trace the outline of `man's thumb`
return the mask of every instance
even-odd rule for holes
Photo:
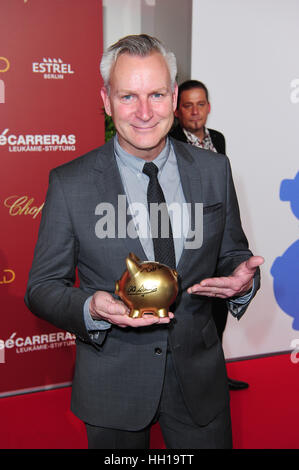
[[[246,262],[246,267],[250,270],[255,270],[256,268],[264,263],[264,258],[260,256],[251,256]]]

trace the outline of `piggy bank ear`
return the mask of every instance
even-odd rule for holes
[[[133,252],[129,253],[129,258],[133,260],[133,262],[134,260],[136,264],[139,264],[140,263],[140,259],[133,253],[131,253]]]
[[[126,259],[126,263],[129,274],[132,276],[136,275],[140,270],[138,263],[138,262],[134,261],[136,260],[131,258],[132,257],[127,257]]]

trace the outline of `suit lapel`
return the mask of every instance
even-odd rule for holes
[[[186,202],[190,204],[190,225],[193,230],[195,226],[195,203],[203,203],[202,190],[202,185],[201,176],[198,170],[198,167],[195,168],[193,156],[179,142],[172,140],[172,142],[177,159],[178,167],[180,175],[182,187]],[[189,263],[194,256],[194,252],[192,249],[184,247],[177,269],[182,277],[188,271]]]
[[[94,184],[100,197],[100,201],[110,203],[114,209],[115,213],[115,224],[116,238],[123,242],[125,257],[131,252],[135,253],[141,260],[145,260],[146,258],[143,248],[138,237],[134,239],[127,236],[126,235],[128,225],[132,219],[132,217],[128,212],[128,202],[126,197],[124,200],[125,192],[114,155],[114,150],[113,139],[102,147],[94,166],[92,170]]]

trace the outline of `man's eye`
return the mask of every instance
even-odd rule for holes
[[[155,93],[151,96],[155,99],[159,99],[163,97],[163,94],[161,93]]]
[[[133,95],[125,95],[121,97],[121,100],[125,102],[128,102],[132,100],[133,99]]]

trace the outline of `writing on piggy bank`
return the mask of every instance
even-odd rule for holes
[[[147,261],[142,262],[135,254],[130,253],[126,260],[127,269],[123,274],[120,280],[116,282],[115,288],[115,292],[130,309],[129,317],[138,318],[142,317],[144,313],[150,313],[159,317],[167,317],[169,306],[173,303],[177,296],[178,292],[178,275],[176,271],[163,264],[157,262]]]

